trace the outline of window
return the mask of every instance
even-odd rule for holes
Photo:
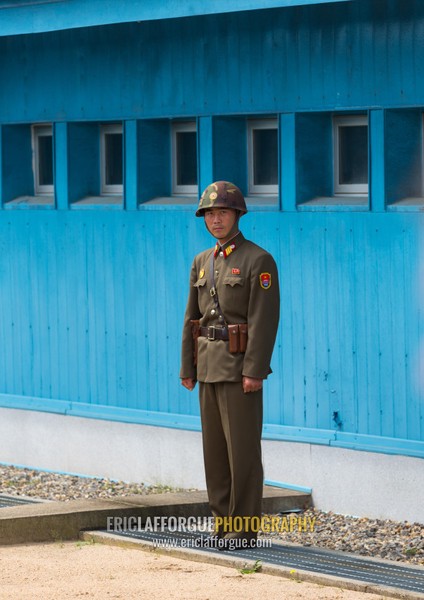
[[[185,123],[174,123],[172,127],[172,184],[173,194],[180,195],[197,195],[198,191],[197,160],[197,135],[195,122],[187,122]]]
[[[276,119],[260,119],[262,120],[248,121],[248,167],[249,195],[265,194],[278,195],[278,127]]]
[[[100,155],[101,167],[101,193],[107,195],[123,195],[123,130],[121,124],[109,124],[107,125],[102,125],[100,131],[100,141],[101,151]]]
[[[366,116],[346,116],[344,117],[335,117],[333,122],[334,148],[334,194],[368,194],[368,121]]]
[[[35,195],[53,195],[54,191],[53,170],[53,137],[51,125],[33,125],[32,130],[33,168],[34,176],[34,191]]]

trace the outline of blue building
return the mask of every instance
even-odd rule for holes
[[[11,0],[0,5],[0,462],[181,486],[203,486],[198,399],[179,385],[179,346],[191,257],[213,243],[194,213],[200,191],[213,180],[233,180],[247,196],[249,212],[242,220],[242,232],[275,255],[281,273],[281,324],[265,395],[264,458],[266,479],[301,488],[312,488],[315,505],[338,512],[424,521],[421,497],[424,486],[424,270],[423,221],[424,4],[418,0],[269,0],[190,1],[38,0],[23,3]]]

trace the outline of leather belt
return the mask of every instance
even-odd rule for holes
[[[228,341],[229,338],[227,329],[222,327],[208,326],[210,327],[199,327],[199,335],[203,337],[207,337],[208,341],[221,340]]]

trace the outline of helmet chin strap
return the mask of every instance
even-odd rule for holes
[[[237,210],[237,214],[236,219],[232,228],[229,233],[228,237],[231,238],[235,236],[239,231],[239,224],[240,214]]]

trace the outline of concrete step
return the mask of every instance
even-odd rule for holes
[[[211,516],[205,490],[186,492],[128,496],[111,499],[88,499],[63,502],[51,502],[13,506],[0,509],[0,545],[78,539],[81,530],[89,530],[106,529],[109,517],[134,517],[143,519],[165,516],[184,517],[204,517]],[[303,509],[312,506],[311,494],[278,487],[264,486],[263,511],[268,514]]]

